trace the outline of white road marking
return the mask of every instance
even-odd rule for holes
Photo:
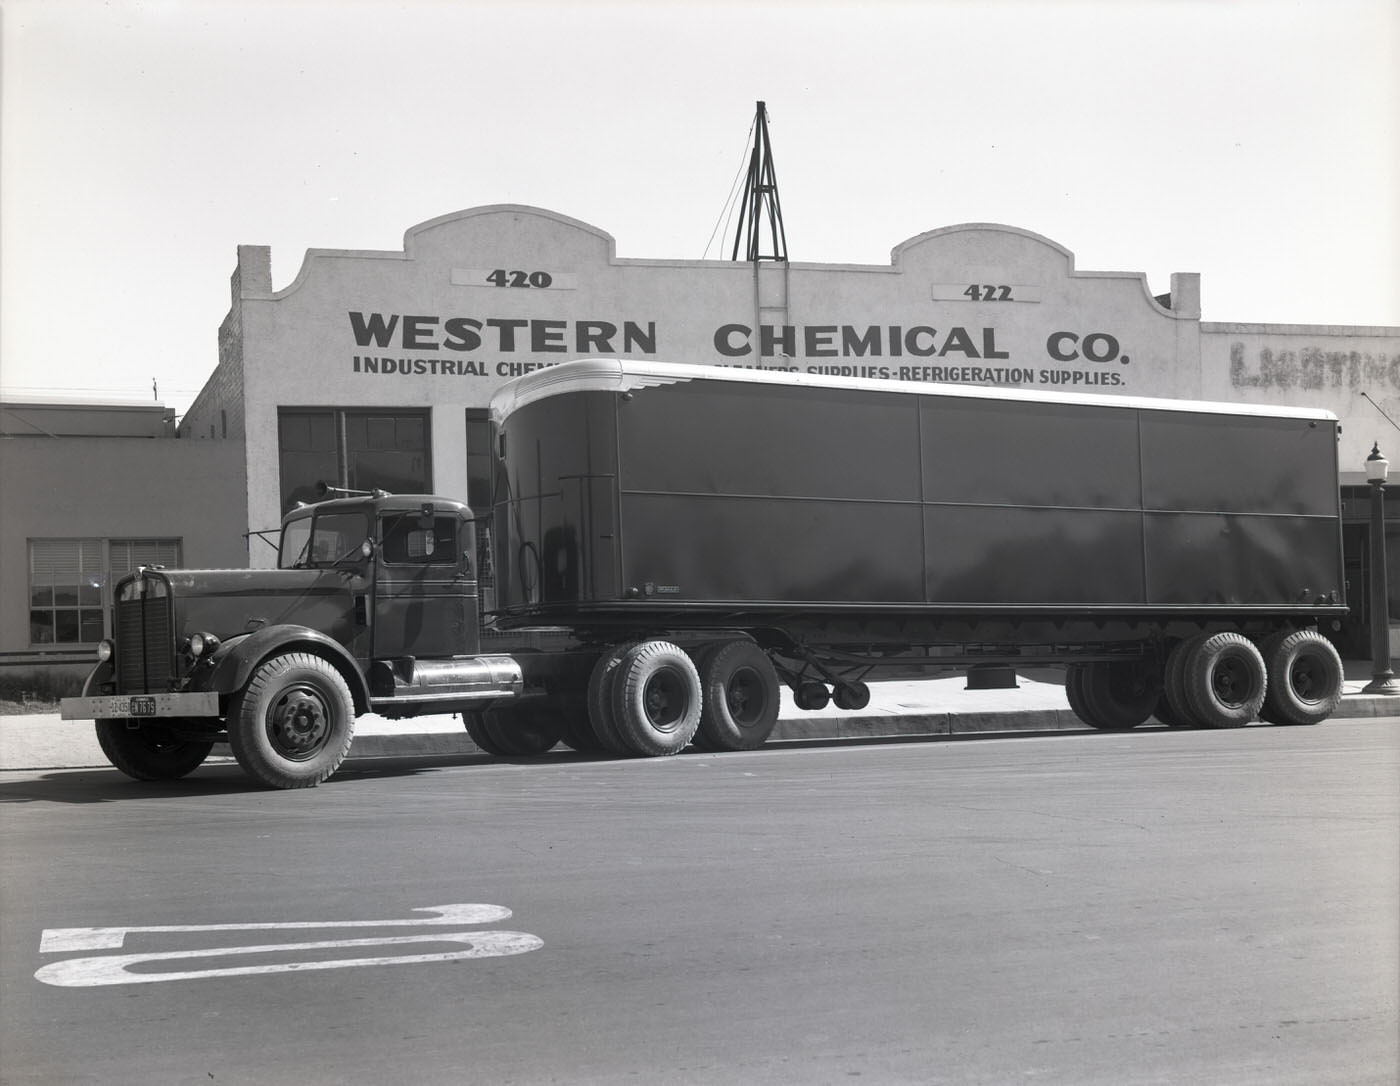
[[[417,935],[250,946],[205,948],[200,950],[74,958],[48,964],[35,972],[36,979],[53,986],[80,987],[160,982],[381,965],[438,962],[519,954],[541,948],[544,942],[533,934],[505,931],[476,931],[472,932],[437,932]],[[433,943],[467,943],[467,949],[442,953],[285,962],[278,964],[164,972],[132,972],[129,967],[146,963],[262,953]],[[212,930],[208,928],[120,929],[124,930]],[[214,930],[229,930],[237,926],[222,926]]]
[[[442,906],[414,908],[411,912],[438,914],[430,917],[393,920],[308,922],[239,924],[105,927],[44,929],[41,938],[40,953],[52,953],[79,950],[113,949],[122,947],[127,934],[193,933],[198,932],[232,931],[283,930],[489,924],[507,919],[513,914],[509,908],[488,904],[455,904]]]

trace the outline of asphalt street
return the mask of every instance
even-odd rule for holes
[[[1394,1084],[1400,1071],[1400,719],[1334,720],[1318,727],[813,744],[656,760],[598,760],[560,752],[532,764],[471,757],[359,760],[320,788],[297,793],[259,790],[233,766],[211,766],[176,784],[140,785],[107,768],[0,773],[0,1078],[7,1083],[620,1083],[1298,1083]]]

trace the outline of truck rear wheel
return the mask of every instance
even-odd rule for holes
[[[1096,661],[1085,665],[1080,680],[1079,693],[1089,716],[1080,717],[1093,727],[1102,730],[1132,730],[1148,719],[1156,705],[1160,694],[1160,684],[1151,668],[1143,661],[1121,662]]]
[[[778,720],[781,703],[781,685],[771,660],[752,640],[738,639],[710,645],[701,653],[696,665],[700,680],[702,703],[697,736],[707,749],[731,751],[755,749],[769,738]]]
[[[1164,677],[1163,697],[1166,703],[1167,718],[1162,721],[1171,727],[1201,727],[1186,690],[1185,668],[1196,647],[1205,640],[1206,635],[1200,634],[1177,643],[1168,656]]]
[[[635,642],[613,647],[598,659],[591,672],[586,694],[586,708],[589,726],[603,748],[612,754],[629,755],[634,753],[623,740],[615,725],[613,714],[613,681],[617,669],[626,653],[635,647]]]
[[[354,703],[344,679],[327,660],[311,654],[294,652],[272,657],[257,667],[244,690],[234,699],[227,722],[230,747],[240,766],[251,776],[270,787],[286,789],[312,787],[331,777],[349,752],[354,730]]]
[[[1341,660],[1335,646],[1316,630],[1304,629],[1271,637],[1260,646],[1269,679],[1265,699],[1265,717],[1279,724],[1310,725],[1323,721],[1335,711],[1342,698],[1344,674]]]
[[[632,751],[643,756],[666,756],[678,753],[689,744],[698,727],[701,715],[702,693],[699,675],[691,658],[678,646],[666,641],[652,640],[634,646],[622,656],[611,679],[613,720],[620,736]]]
[[[1240,634],[1226,631],[1213,634],[1192,644],[1191,652],[1184,662],[1182,681],[1194,718],[1206,727],[1217,728],[1241,727],[1259,718],[1267,687],[1265,663],[1259,651],[1252,642]]]
[[[588,716],[586,691],[578,690],[563,694],[552,695],[551,700],[557,707],[560,715],[561,741],[572,750],[582,753],[595,753],[606,749],[595,733]]]
[[[100,747],[112,765],[127,776],[139,781],[172,780],[186,776],[205,761],[213,746],[212,742],[186,740],[177,737],[168,726],[148,724],[133,729],[123,720],[104,719],[95,721],[96,736]]]
[[[1088,665],[1081,663],[1073,663],[1066,666],[1066,697],[1072,712],[1083,723],[1093,728],[1102,728],[1103,724],[1089,707],[1084,690],[1086,670]]]
[[[485,753],[497,756],[506,756],[507,752],[497,741],[493,732],[487,729],[485,719],[485,713],[478,710],[470,710],[462,713],[465,730],[469,737],[476,746]]]
[[[504,707],[486,711],[483,715],[484,728],[501,752],[508,756],[527,757],[542,755],[558,744],[562,730],[562,724],[559,713],[545,701],[539,700],[534,704]]]

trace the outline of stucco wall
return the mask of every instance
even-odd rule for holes
[[[15,438],[0,440],[0,591],[0,651],[15,652],[29,649],[28,540],[36,538],[183,538],[183,563],[194,566],[246,567],[244,453],[242,443],[144,439],[79,437],[71,438]]]
[[[242,339],[250,524],[272,523],[278,512],[277,410],[284,406],[426,406],[432,409],[434,490],[455,496],[466,492],[463,409],[484,406],[501,383],[528,369],[585,355],[620,355],[688,363],[789,368],[896,380],[956,381],[1030,388],[1178,396],[1200,396],[1199,289],[1194,275],[1173,276],[1173,308],[1155,300],[1143,274],[1078,270],[1070,250],[1031,232],[998,224],[971,224],[930,231],[896,246],[888,266],[762,265],[729,262],[617,259],[612,237],[594,227],[542,209],[503,205],[453,213],[409,229],[402,252],[309,251],[297,278],[283,290],[260,294],[248,286],[264,250],[240,249],[242,289],[237,302]]]
[[[1400,328],[1203,323],[1201,343],[1204,397],[1223,401],[1319,407],[1335,412],[1343,422],[1339,461],[1344,474],[1360,473],[1373,442],[1378,442],[1393,463],[1400,460]]]

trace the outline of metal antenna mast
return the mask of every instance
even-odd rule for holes
[[[745,199],[742,206],[731,259],[740,260],[740,241],[744,241],[746,254],[742,259],[756,262],[762,260],[787,261],[786,243],[768,128],[765,102],[758,101],[754,141],[747,178]],[[765,228],[771,244],[769,253],[760,251]]]

